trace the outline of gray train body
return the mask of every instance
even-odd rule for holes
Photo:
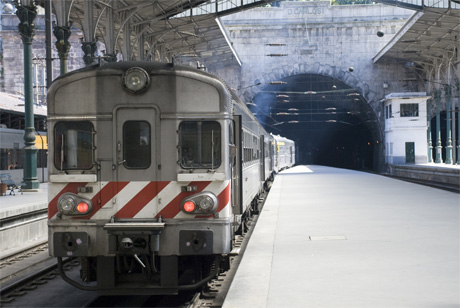
[[[198,288],[220,271],[227,269],[235,235],[244,221],[254,210],[254,200],[264,188],[266,182],[278,169],[275,159],[279,146],[275,145],[277,139],[266,132],[243,103],[233,96],[223,82],[213,75],[187,67],[147,62],[128,62],[93,66],[70,73],[57,79],[48,92],[49,180],[49,224],[50,254],[62,262],[62,257],[80,257],[82,261],[81,280],[90,284],[84,285],[62,274],[65,280],[81,289],[96,290],[101,294],[175,294],[180,290]]]

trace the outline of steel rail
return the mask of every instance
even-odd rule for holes
[[[29,275],[19,280],[4,287],[0,288],[0,298],[4,299],[15,291],[19,290],[29,284],[39,279],[56,271],[56,276],[58,276],[57,270],[58,268],[58,263],[48,266]],[[68,258],[62,262],[66,264],[74,259]]]

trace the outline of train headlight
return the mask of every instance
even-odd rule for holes
[[[210,214],[216,211],[218,207],[218,199],[213,193],[209,192],[203,192],[186,198],[182,201],[181,208],[185,213],[196,214]]]
[[[208,211],[212,208],[214,204],[213,199],[208,196],[206,196],[202,198],[201,199],[199,202],[199,206],[202,210],[207,211]]]
[[[59,200],[58,205],[59,210],[63,212],[64,213],[72,212],[74,210],[75,204],[75,199],[70,195],[64,195],[66,196],[62,196]]]
[[[64,215],[74,216],[81,215],[86,215],[90,213],[92,209],[92,204],[90,200],[87,200],[76,195],[71,193],[65,193],[59,197],[57,204],[58,211]]]
[[[138,67],[134,67],[127,70],[123,75],[123,84],[126,90],[131,93],[135,94],[143,92],[150,84],[150,78],[148,73],[143,69]]]

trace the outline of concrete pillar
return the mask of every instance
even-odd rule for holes
[[[452,94],[451,96],[452,91],[450,86],[446,86],[445,90],[446,104],[446,158],[445,163],[448,164],[453,164],[453,156],[452,135],[451,111],[452,101]]]
[[[71,23],[67,26],[57,26],[54,22],[53,24],[54,28],[53,32],[57,40],[55,44],[57,49],[60,61],[60,75],[67,73],[67,64],[68,54],[70,49],[70,45],[69,40],[71,33],[71,29],[70,31]]]
[[[432,163],[433,162],[433,158],[432,149],[433,149],[432,142],[431,123],[431,115],[432,99],[430,98],[427,102],[427,136],[428,150],[427,157],[428,163]]]
[[[37,153],[38,149],[35,146],[35,132],[34,121],[33,98],[32,53],[32,43],[35,32],[34,20],[37,14],[37,9],[32,1],[22,1],[21,4],[16,3],[17,9],[16,14],[20,21],[18,28],[23,43],[24,55],[24,85],[25,107],[25,123],[24,142],[25,146],[24,163],[24,180],[25,185],[21,187],[26,191],[38,191],[40,184],[37,177]]]
[[[442,163],[442,145],[441,139],[440,118],[440,112],[441,96],[441,92],[438,90],[436,90],[435,93],[436,114],[436,158],[435,163]]]

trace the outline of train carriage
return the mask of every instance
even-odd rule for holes
[[[272,135],[273,139],[274,153],[274,169],[276,173],[284,169],[292,167],[295,163],[295,155],[296,151],[295,146],[295,142],[287,138],[283,137],[279,135]]]
[[[49,157],[49,225],[50,255],[57,257],[62,267],[62,257],[81,257],[81,281],[91,283],[86,285],[70,279],[61,271],[65,280],[79,288],[97,291],[101,294],[175,294],[180,290],[200,287],[220,270],[226,269],[235,233],[266,179],[264,147],[270,141],[261,136],[262,128],[241,102],[235,100],[223,82],[213,75],[188,67],[146,62],[122,62],[90,67],[67,74],[54,82],[48,93]],[[251,147],[251,153],[243,144]]]

